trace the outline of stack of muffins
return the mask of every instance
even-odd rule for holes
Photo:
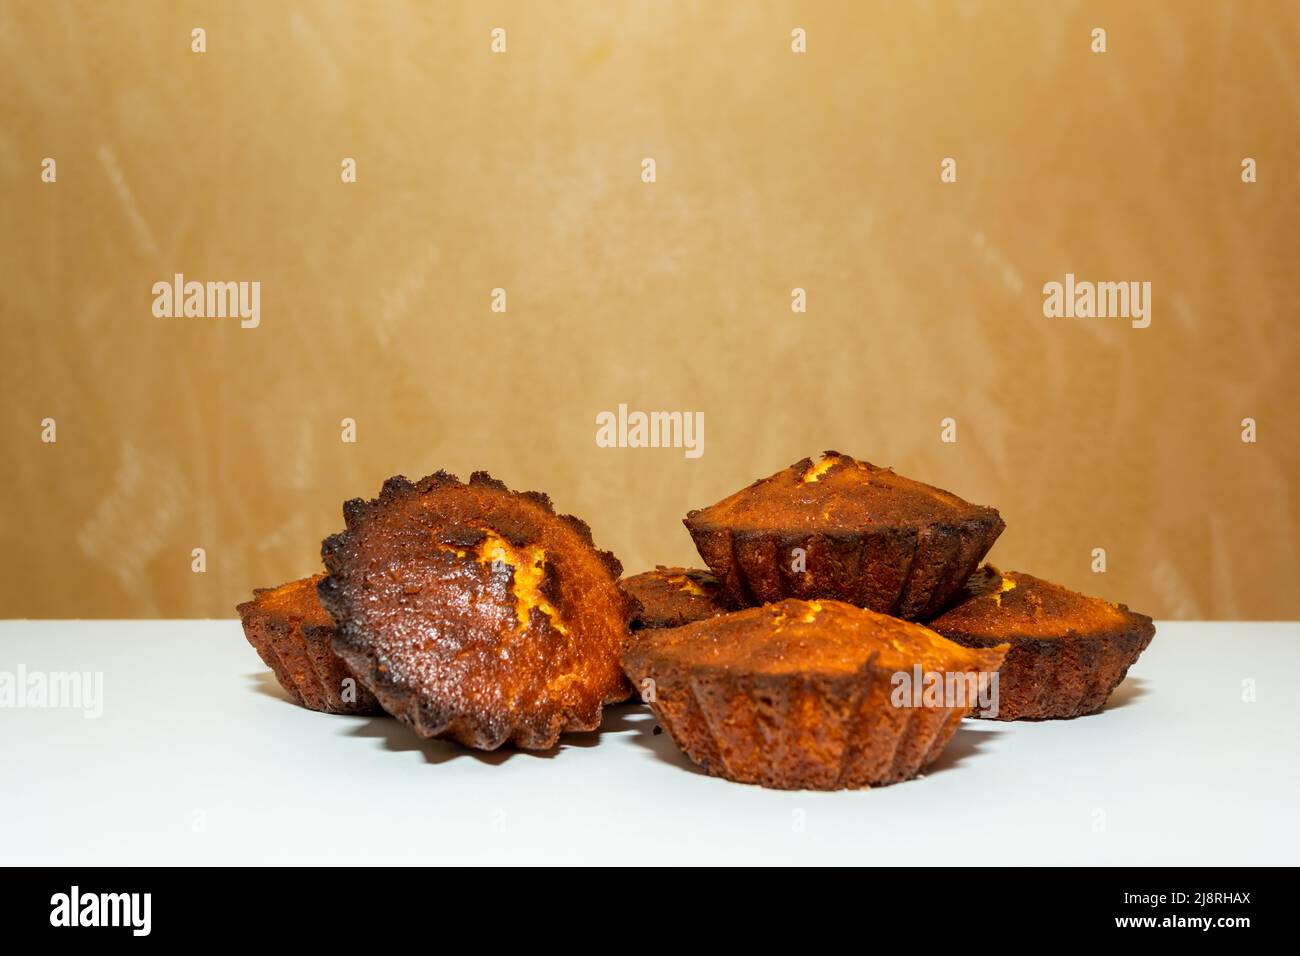
[[[815,462],[807,458],[684,519],[708,570],[662,567],[621,580],[618,560],[595,547],[584,522],[555,512],[545,494],[513,492],[483,472],[463,483],[443,471],[415,483],[390,478],[377,499],[344,504],[345,530],[322,543],[326,574],[261,592],[239,609],[247,638],[296,702],[327,713],[390,713],[427,737],[448,737],[475,748],[551,748],[566,731],[596,729],[603,705],[639,696],[686,755],[712,775],[783,789],[857,788],[909,779],[934,761],[965,716],[1019,719],[1070,718],[1099,710],[1155,633],[1151,618],[1024,574],[979,565],[1005,526],[997,511],[834,451]]]

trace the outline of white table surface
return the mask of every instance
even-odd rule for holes
[[[1300,623],[1166,623],[1103,713],[1073,721],[1029,723],[966,721],[936,765],[920,779],[874,790],[830,793],[770,791],[698,773],[640,705],[611,708],[602,732],[568,737],[554,754],[476,753],[448,743],[424,741],[396,720],[319,715],[290,704],[233,621],[0,622],[0,671],[103,671],[103,715],[95,720],[73,710],[0,708],[0,864],[420,864],[532,862],[652,865],[657,863],[1032,864],[1276,864],[1300,862],[1300,826],[1297,822]],[[1245,679],[1256,682],[1256,703],[1242,701]]]

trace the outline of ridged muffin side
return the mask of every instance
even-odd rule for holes
[[[273,588],[255,590],[253,599],[237,606],[246,638],[294,702],[309,709],[327,713],[365,715],[383,713],[377,701],[332,651],[331,642],[336,630],[333,622],[318,601],[316,586],[325,576],[321,574]]]

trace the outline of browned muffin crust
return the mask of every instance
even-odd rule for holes
[[[620,585],[626,593],[639,603],[640,609],[633,617],[632,629],[676,627],[725,613],[729,610],[720,584],[714,575],[708,571],[678,567],[657,566],[654,570],[623,578]]]
[[[339,624],[333,647],[388,711],[427,737],[448,737],[475,748],[494,749],[506,743],[529,749],[553,748],[562,732],[596,729],[604,704],[625,699],[630,690],[618,664],[618,650],[627,633],[633,605],[616,584],[622,568],[611,554],[595,549],[588,526],[574,517],[556,514],[544,494],[513,492],[485,472],[476,472],[466,484],[444,471],[413,483],[402,477],[388,479],[376,500],[344,503],[346,530],[323,541],[322,556],[329,575],[318,587],[322,603]]]
[[[999,672],[999,706],[996,720],[1071,718],[1099,711],[1156,633],[1152,618],[1098,598],[1089,597],[1021,572],[1001,572],[987,565],[974,574],[964,589],[964,600],[928,624],[930,628],[967,647],[980,648],[1008,642],[1011,648]]]
[[[345,665],[331,650],[330,643],[335,633],[334,623],[322,606],[317,596],[316,586],[325,576],[321,574],[274,588],[254,590],[254,599],[237,606],[246,637],[286,691],[296,703],[314,710],[339,714],[374,714],[382,712],[376,700],[355,678]]]
[[[940,700],[936,706],[895,706],[895,674],[922,672],[990,674],[1000,666],[1005,647],[982,650],[965,649],[918,625],[831,600],[805,602],[791,599],[670,629],[644,629],[633,633],[621,657],[633,685],[643,688],[660,723],[684,752],[710,774],[773,788],[832,790],[890,783],[911,778],[936,758],[975,701]]]
[[[827,450],[819,463],[807,458],[706,508],[689,512],[684,521],[706,563],[723,584],[728,600],[744,606],[788,598],[833,598],[910,620],[932,616],[948,604],[1006,526],[995,509],[973,505],[953,494],[837,452]],[[796,568],[796,549],[803,549],[803,570]]]

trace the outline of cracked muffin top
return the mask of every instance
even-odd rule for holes
[[[588,526],[572,516],[556,514],[545,494],[514,492],[482,471],[465,483],[441,471],[414,484],[402,477],[387,480],[378,499],[345,503],[346,530],[324,541],[321,554],[329,575],[319,586],[321,601],[339,625],[334,647],[387,709],[426,736],[447,736],[487,750],[508,742],[535,750],[553,746],[561,732],[596,728],[603,703],[624,699],[629,690],[618,664],[618,649],[627,632],[633,605],[618,587],[619,563],[611,554],[595,549]]]

